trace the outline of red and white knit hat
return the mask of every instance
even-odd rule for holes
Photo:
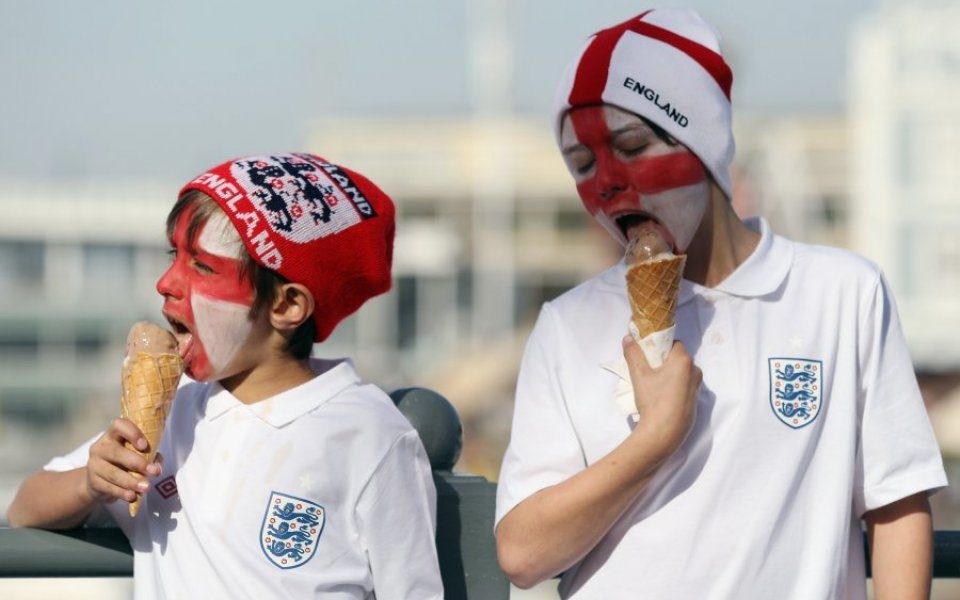
[[[354,312],[367,300],[390,289],[395,220],[395,208],[389,197],[363,175],[331,163],[315,155],[298,153],[254,156],[230,160],[203,173],[184,186],[179,195],[197,189],[213,198],[230,219],[250,254],[257,263],[310,290],[316,305],[313,316],[316,326],[315,342],[324,341],[340,321]]]
[[[559,144],[563,118],[570,108],[592,105],[609,104],[642,116],[655,123],[695,154],[710,172],[727,197],[731,198],[730,166],[735,149],[731,123],[730,93],[733,74],[721,55],[719,33],[693,10],[657,9],[645,12],[623,23],[601,31],[592,36],[564,74],[554,102],[555,132]]]

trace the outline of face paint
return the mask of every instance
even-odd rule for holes
[[[243,347],[253,328],[248,316],[250,306],[221,301],[195,292],[191,301],[196,327],[196,335],[201,341],[211,373],[210,378],[217,378],[216,375],[224,373],[233,359]]]
[[[157,290],[164,298],[163,312],[173,327],[186,372],[192,378],[199,381],[219,380],[228,375],[228,369],[243,347],[252,329],[252,324],[247,316],[255,295],[251,282],[241,274],[241,260],[208,252],[231,252],[230,245],[223,243],[223,224],[210,218],[197,237],[198,244],[192,250],[186,235],[194,208],[180,216],[170,241],[174,254],[173,262],[157,284]],[[201,240],[206,244],[206,249],[200,245]]]
[[[204,251],[215,256],[240,260],[244,257],[244,246],[239,234],[227,216],[221,211],[216,211],[208,219],[198,236],[197,246]]]
[[[577,189],[585,207],[610,234],[625,246],[630,230],[624,231],[623,225],[638,224],[640,219],[625,219],[618,223],[618,218],[630,215],[640,215],[651,218],[677,253],[683,253],[692,241],[709,200],[710,188],[706,171],[699,159],[681,144],[671,146],[662,140],[636,115],[608,105],[574,109],[565,116],[561,140],[565,160],[577,183]]]

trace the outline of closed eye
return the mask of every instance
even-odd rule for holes
[[[191,260],[191,264],[193,268],[200,272],[204,274],[215,274],[216,272],[214,269],[202,262],[195,258]]]
[[[591,160],[585,164],[577,165],[575,168],[576,173],[581,175],[585,174],[590,171],[593,167],[595,160]]]
[[[623,154],[630,157],[639,155],[643,153],[649,144],[642,144],[640,145],[631,147],[621,148],[620,151]]]

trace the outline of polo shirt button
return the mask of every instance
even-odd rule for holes
[[[714,345],[722,345],[725,341],[725,337],[722,333],[718,332],[714,332],[710,337],[710,343]]]

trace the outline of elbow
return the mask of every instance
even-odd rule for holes
[[[30,526],[30,523],[25,520],[22,511],[18,510],[17,503],[15,500],[6,510],[6,517],[8,524],[11,528],[21,528]]]
[[[528,589],[547,579],[549,575],[543,573],[536,563],[536,553],[524,548],[522,544],[513,543],[506,540],[504,535],[497,534],[497,550],[498,562],[501,569],[513,585],[521,589]]]

